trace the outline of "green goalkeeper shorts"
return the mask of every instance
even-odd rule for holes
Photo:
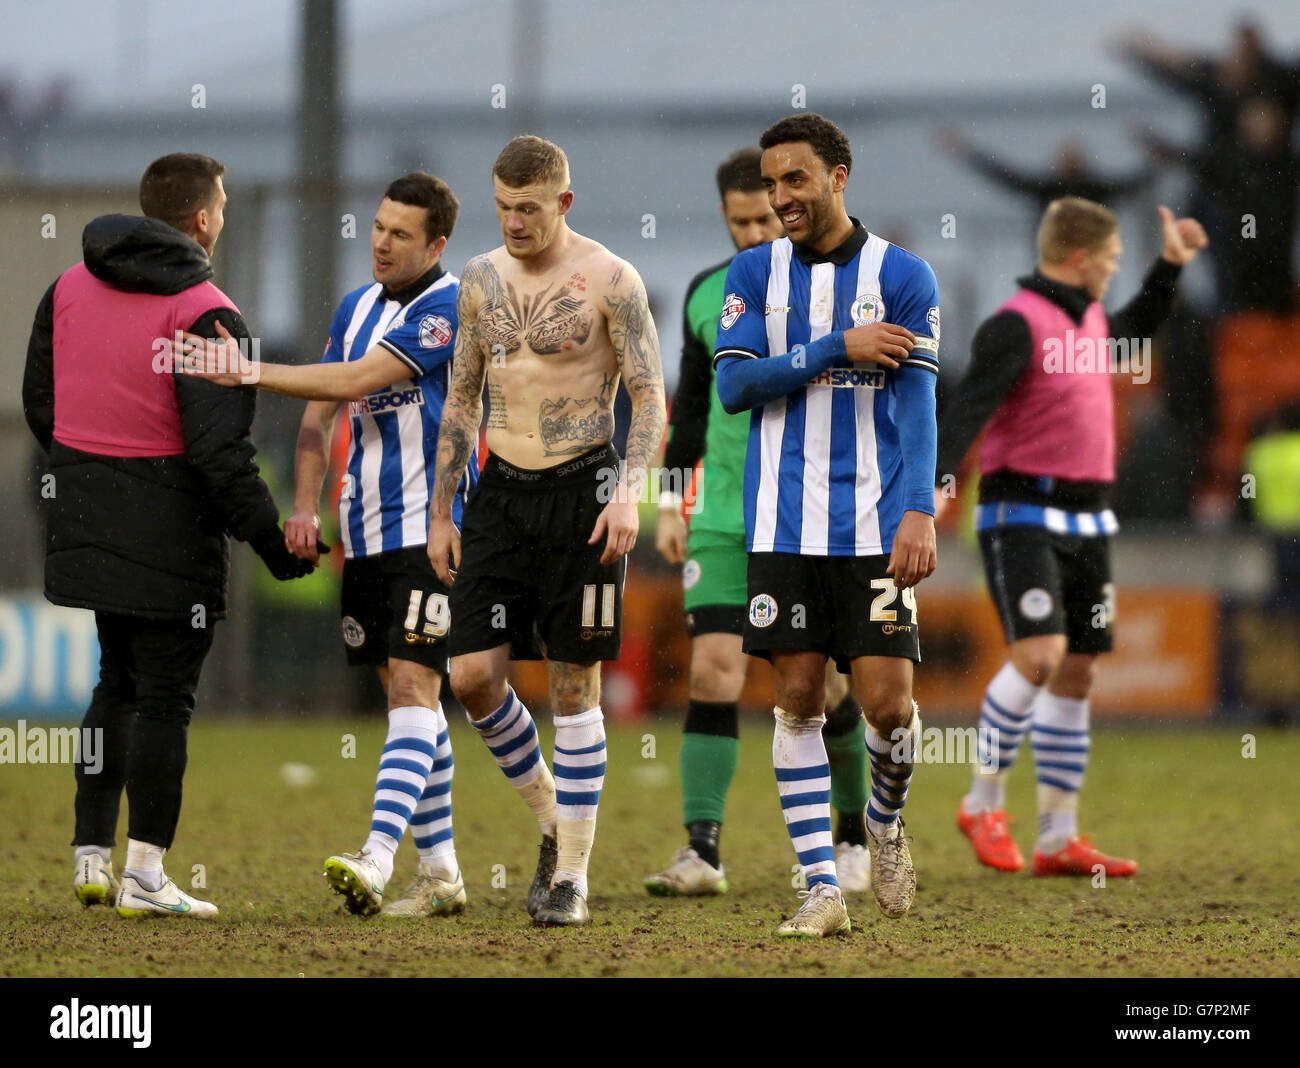
[[[737,619],[743,618],[743,610],[748,601],[747,584],[747,557],[744,534],[729,535],[711,532],[691,533],[688,542],[688,557],[683,568],[684,603],[687,614],[698,614],[698,609],[720,607],[734,609]]]

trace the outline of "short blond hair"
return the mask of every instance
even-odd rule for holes
[[[499,155],[493,167],[493,175],[509,188],[521,188],[532,185],[557,185],[567,190],[570,178],[567,158],[563,150],[552,142],[534,135],[521,135],[509,142]]]
[[[1037,242],[1040,260],[1046,264],[1060,264],[1075,250],[1083,249],[1091,253],[1101,248],[1120,227],[1115,213],[1103,205],[1078,197],[1064,197],[1051,202],[1045,212],[1037,232]]]

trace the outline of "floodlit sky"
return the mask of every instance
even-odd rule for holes
[[[196,81],[237,77],[242,71],[275,67],[296,56],[300,4],[294,0],[228,0],[200,4],[170,0],[67,0],[38,4],[23,0],[0,0],[5,32],[0,35],[0,72],[28,91],[51,79],[70,78],[81,100],[107,105],[167,88],[182,74]],[[390,32],[411,18],[430,18],[449,8],[468,8],[464,0],[341,0],[340,12],[346,36]]]
[[[905,4],[836,0],[711,0],[547,0],[540,80],[543,92],[556,102],[657,98],[678,103],[744,95],[802,82],[828,93],[886,96],[917,92],[978,91],[1135,83],[1128,69],[1112,60],[1108,45],[1119,32],[1140,25],[1189,48],[1218,49],[1240,12],[1252,12],[1284,54],[1300,54],[1300,3],[1281,1],[1236,4],[1218,0],[1040,0],[918,0]],[[18,84],[20,102],[34,99],[56,77],[73,81],[75,110],[168,108],[201,81],[212,98],[248,108],[287,106],[294,98],[299,5],[291,0],[224,0],[219,4],[174,3],[169,0],[64,0],[41,4],[0,0],[0,76]],[[510,44],[514,0],[341,0],[348,92],[354,101],[421,100],[438,95],[470,100],[516,74]]]

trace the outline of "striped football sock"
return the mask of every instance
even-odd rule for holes
[[[1031,740],[1037,772],[1037,795],[1039,815],[1039,833],[1037,849],[1046,855],[1058,852],[1077,834],[1077,808],[1090,748],[1088,700],[1061,697],[1044,690],[1034,704]]]
[[[1018,754],[1025,731],[1029,727],[1032,706],[1041,689],[1027,679],[1008,661],[992,679],[983,697],[979,719],[980,757],[973,774],[971,788],[965,799],[967,812],[996,811],[1005,808],[1006,776]]]
[[[396,849],[406,830],[414,809],[420,799],[434,761],[437,740],[436,715],[433,709],[417,706],[402,706],[388,711],[389,727],[381,757],[375,789],[371,829],[365,845],[386,881],[391,877]]]
[[[606,769],[606,742],[601,708],[596,707],[574,716],[555,716],[556,734],[553,760],[557,807],[557,864],[552,886],[568,881],[575,884],[584,899],[588,893],[587,877],[588,863],[594,839],[598,808]]]
[[[437,877],[452,880],[459,870],[455,850],[452,821],[452,783],[454,772],[454,759],[445,715],[441,703],[436,710],[437,741],[434,761],[423,792],[411,818],[412,836],[420,858],[421,865]]]
[[[905,803],[913,772],[916,752],[921,740],[921,721],[917,707],[913,701],[913,714],[910,726],[890,733],[896,736],[889,738],[882,737],[871,724],[867,724],[865,738],[871,764],[872,778],[871,792],[866,811],[868,830],[878,838],[888,834],[896,822]]]
[[[556,798],[555,783],[542,755],[536,728],[532,716],[509,686],[506,698],[501,706],[481,721],[469,721],[480,734],[508,779],[537,818],[543,835],[556,835]]]
[[[784,819],[808,888],[822,882],[839,888],[835,867],[830,808],[830,768],[822,733],[824,715],[801,720],[777,706],[774,710],[773,762]]]

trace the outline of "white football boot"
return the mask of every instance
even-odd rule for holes
[[[867,849],[861,845],[850,845],[847,841],[836,844],[834,858],[837,877],[842,891],[848,893],[862,893],[870,890],[870,859]]]
[[[871,858],[872,886],[879,906],[885,915],[896,918],[906,915],[915,900],[916,878],[908,844],[912,838],[903,834],[904,824],[900,816],[884,836],[877,838],[868,828],[868,841]]]
[[[368,850],[363,849],[356,853],[346,853],[330,857],[324,864],[324,877],[331,888],[346,898],[346,908],[355,915],[370,916],[380,912],[386,881]]]
[[[84,907],[96,905],[112,905],[119,887],[113,871],[112,862],[97,854],[92,853],[84,855],[76,861],[76,868],[74,878],[74,894]]]
[[[436,876],[422,864],[401,898],[381,907],[381,916],[443,916],[458,913],[464,909],[467,899],[462,873],[458,872],[453,881],[447,881]]]
[[[722,866],[715,868],[700,857],[695,849],[688,846],[680,849],[674,854],[673,861],[665,871],[648,876],[642,882],[649,894],[659,896],[722,895],[729,889]]]
[[[180,890],[172,879],[165,876],[161,888],[156,891],[147,890],[135,878],[123,875],[116,899],[116,910],[119,916],[127,918],[144,918],[158,916],[183,916],[191,918],[212,918],[218,914],[218,908],[213,904],[194,898]]]
[[[804,901],[796,915],[779,926],[777,932],[778,937],[817,938],[837,934],[848,934],[851,930],[851,923],[840,889],[830,883],[819,882],[810,890],[799,891],[799,895]]]

